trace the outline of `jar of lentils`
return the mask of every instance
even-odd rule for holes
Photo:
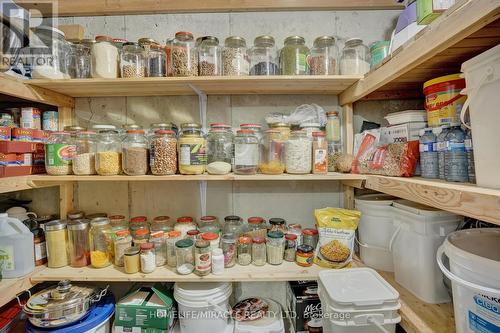
[[[204,36],[201,40],[198,48],[199,70],[199,76],[217,76],[222,75],[222,49],[219,45],[219,41],[216,37],[212,36]]]
[[[198,52],[195,46],[195,41],[192,32],[176,32],[174,40],[172,44],[171,58],[172,70],[173,76],[179,77],[198,76]]]
[[[286,172],[293,174],[306,174],[311,172],[312,164],[312,144],[311,140],[307,137],[307,133],[304,131],[293,131],[290,136],[285,146],[285,156]]]
[[[75,155],[73,159],[72,165],[73,173],[76,175],[91,175],[96,174],[95,165],[95,154],[97,138],[96,133],[92,131],[84,131],[77,133],[75,143],[76,150]]]
[[[339,51],[335,43],[335,38],[331,36],[322,36],[314,39],[313,49],[312,47],[308,61],[310,69],[310,75],[334,75],[339,73],[338,64],[338,53]]]
[[[253,238],[252,251],[252,261],[253,265],[257,266],[261,266],[265,265],[266,261],[266,239],[263,237],[255,237]]]
[[[254,46],[249,50],[250,66],[250,75],[279,75],[279,68],[277,58],[277,51],[275,45],[275,41],[273,37],[265,35],[256,37],[254,41]]]
[[[309,70],[308,66],[307,59],[309,52],[309,48],[305,44],[305,38],[298,36],[291,36],[286,38],[284,42],[284,46],[281,50],[280,55],[280,66],[282,75],[305,75],[309,74]]]
[[[144,49],[137,43],[132,42],[128,42],[123,44],[123,48],[121,54],[120,66],[121,70],[121,78],[133,78],[144,77],[146,72],[146,60],[144,54]]]
[[[259,161],[259,142],[253,130],[239,130],[236,137],[234,141],[234,174],[251,175],[256,174],[258,169]]]
[[[177,141],[175,134],[172,130],[157,130],[150,141],[150,167],[153,175],[171,175],[176,173],[177,169]]]
[[[244,76],[249,75],[249,65],[250,67],[249,59],[247,53],[246,42],[244,38],[237,36],[232,36],[227,38],[226,38],[224,47],[222,55],[223,67],[225,76]]]
[[[147,141],[144,135],[144,130],[128,130],[127,135],[122,144],[122,162],[123,172],[128,175],[134,176],[147,174],[148,168],[148,146]]]
[[[75,152],[75,146],[73,140],[68,132],[60,131],[56,132],[52,132],[48,140],[45,145],[45,164],[46,172],[50,175],[67,175],[72,174],[72,165]]]
[[[111,130],[105,129],[99,132],[98,139],[96,146],[96,151],[95,166],[97,174],[104,176],[118,175],[121,171],[121,145],[119,136],[117,130]]]

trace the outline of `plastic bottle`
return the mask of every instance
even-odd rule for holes
[[[445,180],[445,157],[446,145],[447,141],[445,139],[450,127],[447,125],[441,127],[435,128],[435,133],[437,136],[437,145],[436,143],[438,157],[439,173],[439,179]]]
[[[445,177],[446,181],[455,182],[468,182],[468,174],[467,155],[465,149],[465,132],[461,129],[459,125],[456,125],[451,127],[451,128],[446,136],[446,140],[447,148],[445,152]]]
[[[7,213],[0,213],[0,274],[2,278],[15,278],[23,276],[33,271],[35,266],[34,259],[34,239],[33,234],[22,222],[15,218],[10,218]]]
[[[472,183],[476,183],[475,167],[473,146],[472,135],[470,128],[466,133],[465,142],[465,148],[467,156],[468,168],[468,174],[469,182]]]
[[[431,128],[426,128],[420,131],[420,145],[419,145],[421,168],[421,176],[425,178],[429,178],[434,179],[439,177],[438,156],[436,146],[436,136],[433,132]]]
[[[223,273],[224,269],[224,257],[222,249],[218,248],[212,250],[212,273],[216,275],[219,275]]]

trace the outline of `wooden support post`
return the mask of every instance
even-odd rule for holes
[[[59,107],[58,109],[59,123],[59,130],[63,130],[65,126],[68,126],[73,125],[74,121],[74,109],[69,107]]]
[[[59,186],[60,206],[60,217],[61,219],[65,219],[67,217],[67,213],[73,209],[74,205],[74,182],[68,182],[64,183]]]
[[[353,152],[354,140],[353,117],[353,106],[351,103],[343,105],[343,126],[345,130],[344,148],[344,152],[350,154],[354,153]]]

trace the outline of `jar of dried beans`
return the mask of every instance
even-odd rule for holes
[[[45,145],[45,166],[46,170],[49,175],[67,175],[72,174],[72,164],[75,151],[74,141],[73,140],[68,132],[52,132],[48,140]]]
[[[194,38],[192,32],[176,32],[174,40],[172,44],[171,57],[172,74],[177,77],[198,76],[198,52],[195,46]]]
[[[234,141],[234,174],[252,175],[257,173],[258,166],[259,162],[259,141],[255,135],[253,130],[239,130],[236,137]]]
[[[98,140],[96,146],[96,151],[95,166],[97,174],[104,176],[118,175],[121,171],[121,145],[118,133],[116,130],[111,130],[106,129],[99,131]]]
[[[134,176],[141,175],[145,175],[148,170],[148,145],[143,130],[128,130],[127,135],[122,144],[122,162],[123,172],[128,175]]]
[[[92,131],[83,131],[76,134],[75,145],[76,149],[72,165],[73,173],[76,175],[91,175],[96,174],[95,165],[95,154],[97,138],[96,133]]]
[[[246,42],[244,38],[237,36],[232,36],[227,38],[226,38],[224,47],[222,55],[223,67],[225,76],[244,76],[249,75],[249,69],[250,65],[249,60],[247,53]]]
[[[250,71],[250,75],[279,75],[279,69],[277,57],[277,51],[275,45],[275,41],[273,37],[265,35],[256,37],[254,41],[254,45],[249,51],[250,65],[251,63]]]
[[[212,36],[206,36],[202,38],[198,49],[199,67],[199,76],[217,76],[222,75],[222,56],[221,58],[222,49],[219,45],[219,41],[216,37]]]
[[[311,140],[307,137],[307,133],[304,131],[293,131],[290,136],[285,146],[285,154],[286,172],[294,174],[306,174],[311,172],[312,162],[312,144]]]
[[[172,130],[157,130],[150,142],[150,164],[152,175],[171,175],[176,173],[177,169],[177,141],[175,134]]]
[[[146,67],[146,62],[144,54],[144,49],[137,43],[132,42],[128,42],[123,44],[123,48],[121,54],[120,66],[121,70],[121,78],[130,78],[145,77]]]
[[[331,36],[322,36],[315,39],[308,60],[311,75],[333,75],[338,74],[338,49],[335,43],[335,38]]]

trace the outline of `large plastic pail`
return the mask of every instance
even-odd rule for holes
[[[461,74],[453,74],[451,75],[443,76],[428,81],[424,83],[425,107],[427,114],[427,119],[429,127],[435,127],[446,124],[454,123],[458,123],[460,118],[460,112],[467,97],[460,94],[463,88],[465,88],[465,80],[459,76]]]

